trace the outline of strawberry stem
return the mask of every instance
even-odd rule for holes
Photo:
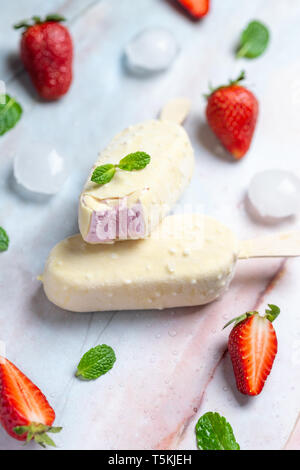
[[[230,80],[229,85],[229,86],[236,85],[241,81],[245,79],[246,77],[245,71],[243,70],[242,70],[239,75],[237,79],[235,80]]]
[[[255,311],[249,311],[251,312],[247,312],[244,314],[234,318],[227,323],[223,328],[224,329],[230,325],[230,324],[234,323],[234,326],[238,325],[240,323],[250,317],[259,313]]]
[[[233,80],[229,80],[229,83],[226,85],[222,85],[218,87],[214,88],[209,83],[209,93],[204,95],[207,100],[214,92],[215,92],[223,88],[227,88],[228,87],[237,85],[246,78],[246,74],[244,70],[242,70],[239,75],[237,79]]]

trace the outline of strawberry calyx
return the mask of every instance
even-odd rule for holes
[[[27,443],[33,440],[44,448],[48,445],[53,447],[57,447],[56,446],[53,440],[49,437],[47,433],[59,433],[62,429],[62,427],[55,427],[49,426],[39,423],[32,422],[29,426],[18,426],[14,428],[14,432],[18,435],[22,436],[23,434],[27,433],[26,442]]]
[[[224,329],[230,325],[230,324],[234,323],[234,327],[248,318],[249,318],[254,315],[258,315],[258,312],[256,311],[251,311],[244,313],[245,314],[239,316],[232,319],[228,322],[227,322],[223,328]]]
[[[269,309],[265,309],[265,315],[261,318],[265,318],[268,320],[272,323],[278,316],[280,313],[280,308],[277,306],[273,304],[268,304]],[[244,313],[244,314],[234,318],[224,325],[223,330],[231,324],[234,323],[234,327],[248,318],[252,317],[254,315],[259,315],[259,312],[255,311],[251,311]]]
[[[265,311],[265,315],[264,317],[268,319],[271,323],[277,318],[280,313],[280,308],[277,306],[273,304],[268,304],[269,309],[266,309]]]
[[[235,80],[229,80],[229,83],[226,85],[222,85],[218,87],[214,88],[210,83],[209,86],[209,93],[204,95],[207,100],[212,94],[221,89],[226,88],[237,85],[246,78],[246,74],[244,70],[242,70],[239,75]]]
[[[57,22],[66,21],[66,18],[61,15],[57,14],[49,14],[43,19],[39,16],[33,16],[31,19],[27,20],[23,20],[20,22],[14,25],[14,29],[18,29],[25,28],[25,31],[26,30],[31,27],[38,24],[42,24],[48,22]]]

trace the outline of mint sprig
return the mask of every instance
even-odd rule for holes
[[[76,376],[88,380],[94,380],[111,370],[116,360],[115,354],[112,348],[107,345],[104,344],[94,347],[84,354],[77,367]]]
[[[19,120],[22,114],[22,108],[20,104],[13,98],[6,94],[4,96],[2,93],[0,103],[0,136],[4,135],[8,130],[12,129]]]
[[[151,158],[148,154],[144,152],[139,151],[134,153],[129,154],[122,159],[120,161],[118,164],[107,164],[96,167],[92,174],[91,181],[100,185],[105,184],[111,181],[115,174],[117,169],[118,168],[125,171],[137,171],[145,168],[150,162]]]
[[[264,24],[259,21],[254,20],[250,22],[246,28],[242,33],[240,40],[240,45],[237,54],[238,58],[244,57],[252,59],[260,56],[266,49],[269,43],[270,35],[268,28]]]
[[[236,441],[231,425],[227,422],[226,418],[217,413],[211,412],[206,412],[197,422],[195,430],[198,448],[201,450],[240,450],[240,446]]]
[[[23,434],[27,433],[26,440],[26,444],[32,440],[33,440],[44,448],[48,445],[49,446],[56,447],[54,441],[49,437],[47,433],[59,433],[62,429],[62,427],[55,427],[49,426],[42,424],[33,422],[28,426],[18,426],[14,428],[14,432],[18,435],[22,436]]]
[[[8,249],[9,243],[9,238],[5,230],[1,227],[0,228],[0,252],[6,251]]]

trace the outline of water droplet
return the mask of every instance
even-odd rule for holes
[[[175,330],[170,330],[169,332],[168,330],[168,335],[171,337],[175,337],[177,335],[177,331]]]
[[[174,60],[179,50],[177,43],[172,33],[165,29],[156,27],[157,28],[150,28],[142,31],[133,38],[126,47],[125,50],[126,66],[132,71],[140,74],[160,72],[167,69]]]
[[[251,181],[248,191],[248,196],[252,205],[261,217],[266,218],[284,218],[294,214],[300,211],[300,179],[290,172],[289,171],[272,169],[274,170],[267,170],[256,174]]]

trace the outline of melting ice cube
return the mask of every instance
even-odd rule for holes
[[[159,72],[167,69],[174,60],[179,50],[176,40],[171,32],[165,29],[156,27],[144,30],[137,34],[128,44],[125,49],[125,56],[127,65],[132,72],[139,73],[150,73]]]
[[[273,169],[275,170],[267,170],[256,174],[251,181],[248,191],[248,196],[251,203],[261,217],[280,218],[288,217],[297,213],[300,211],[300,179],[289,171]]]
[[[47,195],[52,195],[56,193],[61,189],[69,175],[69,169],[68,160],[54,148],[45,144],[37,143],[31,143],[31,146],[18,153],[14,160],[14,175],[17,182],[28,190],[34,192]]]

